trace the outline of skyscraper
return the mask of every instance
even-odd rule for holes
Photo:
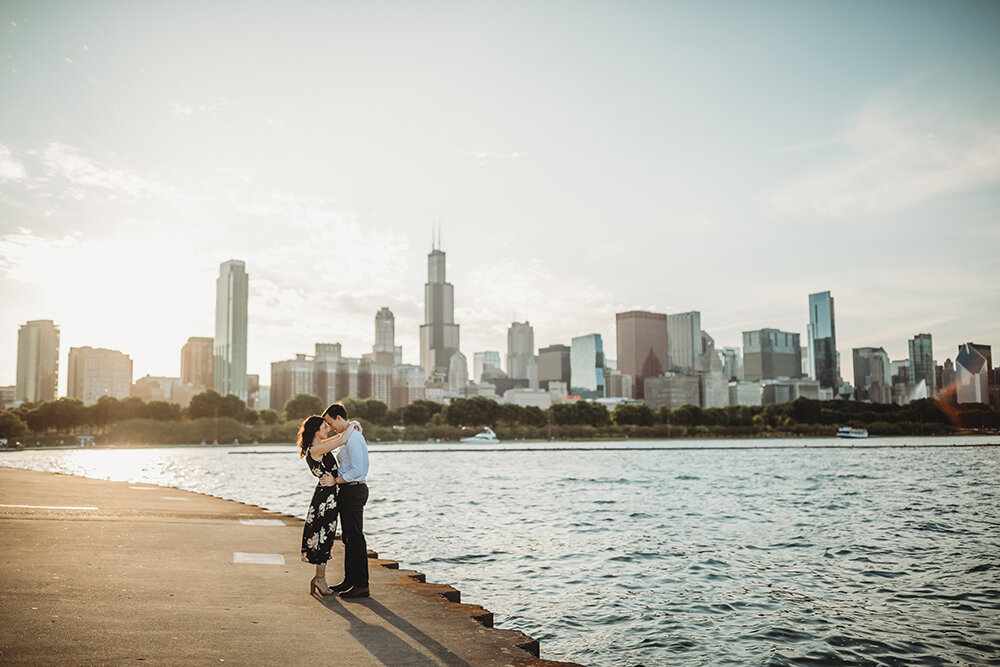
[[[220,264],[220,274],[217,281],[216,322],[214,344],[215,348],[214,371],[214,389],[222,395],[234,394],[244,401],[247,401],[247,350],[248,328],[248,275],[245,269],[245,263],[240,260],[230,260]]]
[[[990,346],[981,345],[970,343],[966,343],[959,346],[959,351],[955,361],[956,379],[956,399],[958,403],[978,403],[989,404],[988,378],[991,359]]]
[[[474,353],[473,360],[474,376],[473,381],[477,383],[482,382],[482,377],[485,371],[491,368],[499,370],[501,365],[501,359],[499,351],[484,351]]]
[[[918,334],[908,341],[909,356],[912,382],[918,386],[922,380],[925,384],[927,396],[933,396],[936,390],[935,365],[933,360],[932,341],[932,334]]]
[[[190,337],[182,348],[180,377],[182,383],[205,387],[214,386],[214,339],[210,337]]]
[[[530,362],[534,356],[534,348],[533,329],[528,321],[524,322],[513,322],[508,330],[507,365],[507,375],[513,379],[528,379]]]
[[[854,384],[857,399],[874,403],[887,404],[891,402],[891,363],[887,354],[883,348],[866,347],[853,349]]]
[[[748,381],[756,381],[783,378],[799,378],[801,374],[801,352],[799,334],[766,328],[759,330],[743,332],[744,379]]]
[[[449,366],[448,385],[450,390],[454,392],[459,392],[465,389],[469,383],[467,358],[460,351],[456,351],[452,356],[449,362]]]
[[[18,333],[18,349],[15,392],[15,401],[26,402],[38,402],[56,399],[57,392],[59,349],[59,329],[52,320],[33,320],[21,326]]]
[[[375,316],[375,341],[371,358],[376,365],[391,366],[401,363],[401,347],[395,345],[394,338],[394,315],[388,307],[382,307]]]
[[[451,358],[459,348],[459,325],[454,323],[454,287],[446,281],[446,254],[438,248],[433,248],[428,257],[428,281],[425,285],[425,323],[420,328],[420,362],[424,370],[426,380],[436,374],[447,377]]]
[[[814,362],[815,374],[815,379],[819,381],[821,388],[831,389],[836,395],[840,388],[840,382],[836,343],[834,305],[834,300],[829,291],[809,295],[809,345]]]
[[[87,405],[95,403],[104,395],[120,399],[126,398],[130,395],[132,383],[133,363],[130,357],[119,351],[106,349],[86,347],[71,347],[68,356],[68,371],[67,394],[70,398],[80,399]]]
[[[633,377],[633,388],[636,398],[644,398],[644,379],[661,375],[669,369],[668,335],[667,314],[638,311],[616,313],[617,351],[617,364],[619,372]]]
[[[571,374],[571,347],[561,344],[555,344],[538,350],[538,381],[541,389],[548,390],[550,383],[555,382],[565,383],[568,390],[569,389]]]
[[[571,393],[586,398],[603,398],[605,394],[605,363],[602,338],[600,334],[589,334],[584,336],[574,337],[571,342],[570,363],[571,367],[570,378]]]
[[[699,310],[690,312],[668,315],[667,319],[668,327],[669,355],[671,371],[686,373],[693,372],[698,366],[698,361],[701,355],[703,347]]]

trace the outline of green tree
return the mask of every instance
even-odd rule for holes
[[[206,417],[219,418],[227,417],[246,423],[248,417],[246,404],[237,396],[230,394],[223,396],[211,388],[192,397],[191,401],[187,409],[187,416],[191,419],[197,419]]]
[[[443,411],[444,406],[438,403],[424,399],[419,399],[402,408],[402,420],[404,426],[416,425],[425,426],[430,423],[434,415]],[[397,424],[394,420],[393,425]]]
[[[655,416],[650,407],[643,403],[619,403],[615,408],[611,416],[613,422],[617,425],[622,426],[626,425],[645,426],[652,426],[656,421]]]
[[[259,420],[266,425],[274,425],[281,422],[281,415],[278,411],[271,409],[264,409],[259,412]]]
[[[69,432],[83,425],[88,417],[83,403],[80,399],[62,397],[57,400],[50,403],[51,416],[50,417],[52,425],[58,433],[64,433]]]
[[[372,424],[381,424],[388,410],[388,406],[383,402],[375,398],[362,399],[346,398],[342,402],[350,418],[355,419],[363,419]]]
[[[8,439],[10,441],[22,436],[28,431],[28,426],[14,411],[5,411],[0,414],[0,438]]]
[[[119,400],[111,396],[101,396],[96,403],[87,407],[87,422],[96,427],[102,432],[106,432],[107,425],[112,422],[112,415],[117,413]]]
[[[181,416],[181,409],[178,404],[165,401],[155,400],[148,403],[145,410],[147,418],[159,421],[178,421]]]
[[[699,406],[695,406],[690,404],[684,404],[671,412],[671,423],[676,425],[695,426],[702,424],[702,410]]]
[[[487,425],[495,428],[500,406],[494,401],[482,396],[474,396],[469,398],[461,398],[453,399],[445,411],[446,422],[454,426],[476,426]]]
[[[311,394],[300,393],[294,396],[286,402],[284,408],[285,418],[289,421],[300,421],[313,414],[320,414],[325,409],[320,398]]]

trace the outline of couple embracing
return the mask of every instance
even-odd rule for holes
[[[341,403],[332,403],[322,415],[312,415],[304,420],[298,432],[297,444],[300,458],[305,458],[313,475],[319,478],[307,515],[302,538],[302,560],[316,565],[316,574],[310,582],[310,594],[331,595],[338,593],[341,598],[361,598],[370,596],[366,542],[363,530],[363,512],[370,493],[365,481],[369,467],[367,444],[358,421],[348,421],[346,409]],[[344,544],[344,580],[334,586],[328,586],[325,577],[326,565],[334,545],[338,516],[340,520],[342,540]]]

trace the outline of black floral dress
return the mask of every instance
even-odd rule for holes
[[[302,538],[302,561],[314,564],[324,564],[329,560],[335,539],[337,523],[337,485],[325,487],[317,483],[306,518]],[[332,452],[325,454],[320,461],[315,461],[307,448],[305,458],[312,474],[318,478],[325,473],[331,473],[335,479],[338,475],[338,463]]]

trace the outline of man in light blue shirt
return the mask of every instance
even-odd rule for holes
[[[339,592],[341,598],[360,598],[370,596],[367,556],[367,545],[363,530],[363,519],[364,507],[370,494],[365,481],[369,466],[367,444],[363,435],[348,422],[346,409],[340,402],[329,405],[322,418],[339,434],[350,427],[351,431],[346,444],[342,446],[337,454],[339,465],[338,476],[335,481],[338,487],[337,506],[340,519],[342,540],[345,546],[344,569],[344,581],[330,588]],[[329,485],[335,482],[326,475],[327,479],[321,479],[321,484]]]

